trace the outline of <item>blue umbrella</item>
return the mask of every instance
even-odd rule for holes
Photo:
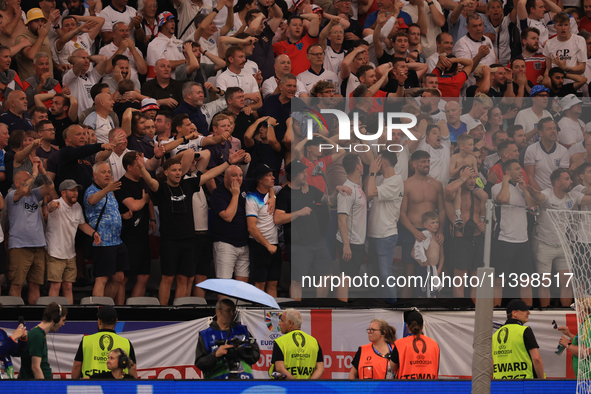
[[[263,291],[248,283],[232,279],[208,279],[196,285],[197,287],[246,301],[256,303],[276,309],[281,310],[281,309],[273,297]]]

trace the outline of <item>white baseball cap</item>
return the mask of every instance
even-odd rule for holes
[[[475,120],[467,124],[467,133],[469,134],[471,130],[475,129],[480,126],[483,126],[481,122],[479,120]]]
[[[568,109],[577,104],[582,103],[582,99],[581,101],[575,94],[568,94],[568,95],[562,98],[560,102],[563,111],[567,110]]]

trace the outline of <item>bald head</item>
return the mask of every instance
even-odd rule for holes
[[[8,95],[6,100],[7,104],[7,108],[12,112],[20,116],[27,111],[27,99],[25,93],[19,90],[12,90]]]
[[[224,186],[229,190],[231,190],[233,183],[236,182],[240,186],[242,185],[243,175],[242,171],[239,167],[235,165],[231,165],[225,172],[224,177]]]
[[[14,176],[14,182],[17,189],[28,179],[31,177],[31,173],[30,175],[27,171],[18,171]]]
[[[101,117],[105,118],[113,109],[114,101],[109,93],[99,93],[95,98],[94,102],[96,111]]]
[[[283,54],[277,56],[275,60],[274,66],[276,74],[280,79],[283,75],[284,75],[291,72],[291,60],[287,55]]]

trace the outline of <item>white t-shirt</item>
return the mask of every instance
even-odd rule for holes
[[[208,210],[207,199],[204,192],[203,188],[201,187],[198,192],[194,192],[192,199],[193,216],[194,222],[195,231],[208,231]],[[196,173],[189,175],[188,174],[183,178],[186,179],[196,177]]]
[[[428,73],[430,73],[435,69],[439,59],[440,54],[436,52],[429,56],[430,57],[426,58],[426,62],[428,66]]]
[[[553,189],[549,188],[542,191],[542,192],[546,197],[546,201],[539,206],[542,208],[564,210],[572,210],[577,208],[584,196],[582,193],[573,191],[567,193],[563,199],[559,199],[554,193]],[[541,209],[537,220],[537,224],[534,228],[534,238],[535,238],[549,245],[561,245],[552,220],[544,209]]]
[[[331,71],[338,75],[340,74],[341,66],[345,56],[345,52],[346,51],[342,50],[338,53],[334,51],[330,45],[326,45],[324,60],[323,66],[325,70]]]
[[[254,76],[254,75],[258,73],[259,69],[258,65],[253,61],[251,60],[247,60],[243,69],[243,72],[248,73]]]
[[[385,238],[393,235],[397,235],[397,224],[400,213],[400,208],[404,191],[403,178],[399,175],[395,175],[383,180],[380,185],[377,185],[378,195],[372,199],[372,204],[368,220],[367,236],[373,238]]]
[[[521,125],[523,128],[526,134],[536,128],[540,119],[548,117],[553,118],[551,114],[547,110],[543,110],[543,113],[541,117],[539,117],[533,112],[532,107],[525,109],[518,112],[515,119],[515,125]],[[539,133],[534,136],[526,144],[531,145],[539,141]]]
[[[97,142],[102,144],[104,143],[108,143],[109,141],[108,135],[111,129],[114,128],[114,124],[112,120],[109,116],[106,119],[101,117],[97,114],[96,118],[95,133],[97,137]],[[85,124],[87,124],[86,122],[89,118],[88,116],[85,120]]]
[[[495,228],[492,233],[498,234],[498,240],[512,243],[523,243],[528,240],[527,227],[527,214],[524,208],[500,206],[502,207],[495,209]],[[509,183],[510,199],[508,204],[513,205],[526,207],[527,203],[523,193],[518,186]],[[495,201],[502,188],[502,183],[498,183],[492,187],[491,191],[492,197]]]
[[[404,148],[401,152],[397,153],[397,163],[394,169],[396,174],[400,175],[403,181],[408,178],[408,165],[410,157],[410,152],[408,148]]]
[[[548,40],[543,49],[543,54],[548,57],[554,56],[566,61],[566,65],[571,68],[577,66],[579,62],[587,62],[587,56],[586,43],[583,37],[576,35],[572,35],[567,41],[559,41],[557,37]],[[553,62],[551,67],[555,67],[558,65]]]
[[[274,221],[273,214],[269,214],[267,205],[265,205],[269,198],[269,194],[262,195],[258,190],[248,193],[246,197],[245,209],[246,213],[246,217],[257,217],[257,227],[265,239],[270,243],[274,245],[278,244],[278,236],[277,227]],[[250,238],[254,238],[251,235]]]
[[[340,78],[334,72],[327,70],[323,68],[319,74],[314,73],[311,69],[309,69],[297,75],[297,80],[303,83],[305,87],[308,94],[316,83],[323,80],[328,81],[333,83],[335,87],[335,92],[340,92]]]
[[[105,19],[105,21],[102,27],[101,32],[112,32],[112,28],[115,23],[120,22],[124,22],[127,26],[138,13],[137,10],[130,6],[126,6],[124,12],[120,12],[114,9],[109,5],[102,10],[98,16],[99,16]],[[129,32],[129,39],[133,41],[135,40],[135,29],[131,29]]]
[[[208,14],[213,10],[204,4],[202,8],[191,0],[182,0],[182,1],[179,7],[174,6],[177,11],[178,18],[177,27],[177,33],[180,34],[186,29],[186,31],[182,37],[179,39],[184,42],[188,40],[193,41],[194,32],[196,31],[195,24],[190,22],[192,22],[196,15],[201,12]],[[191,26],[187,27],[191,23]]]
[[[200,38],[199,43],[203,51],[206,51],[218,56],[218,43],[220,36],[220,31],[216,31],[215,33],[211,35],[207,40],[202,35]],[[213,64],[213,62],[206,56],[201,56],[201,63]]]
[[[273,76],[264,81],[262,85],[262,91],[263,99],[270,95],[274,92],[277,87],[277,83],[274,75]],[[297,83],[297,88],[296,92],[295,97],[300,97],[300,94],[305,93],[303,94],[308,94],[305,86],[302,82],[298,80]]]
[[[358,78],[355,74],[351,73],[350,72],[350,76],[346,79],[346,84],[345,97],[350,97],[350,95],[360,84],[360,82]],[[342,92],[342,87],[340,92],[337,90],[335,90],[335,94],[338,94]],[[342,81],[338,84],[341,85],[344,80],[340,79],[340,81]]]
[[[130,71],[130,75],[127,79],[138,79],[138,74],[137,67],[133,56],[129,48],[127,48],[123,53],[129,60]],[[117,52],[118,48],[112,41],[109,45],[104,46],[100,49],[99,54],[106,56],[109,60]],[[103,75],[103,82],[106,82],[107,79],[113,79],[113,72]],[[141,54],[140,50],[136,46],[135,49],[136,51]]]
[[[108,160],[107,160],[111,168],[113,179],[116,181],[120,179],[125,175],[126,171],[122,164],[122,160],[125,154],[126,154],[132,151],[126,148],[120,156],[119,156],[114,152],[111,153]],[[149,160],[144,156],[144,163]]]
[[[54,57],[57,58],[58,64],[69,64],[67,60],[72,53],[76,50],[80,49],[84,49],[87,53],[92,54],[91,50],[94,42],[87,33],[83,33],[77,36],[77,41],[75,42],[71,40],[64,45],[61,51],[58,51],[56,45],[52,45],[52,49],[54,52]]]
[[[347,179],[343,185],[349,187],[353,191],[351,195],[343,195],[338,192],[337,199],[337,213],[347,215],[348,240],[351,245],[361,245],[365,244],[367,223],[367,200],[361,186]],[[339,242],[343,242],[340,232],[338,229],[336,237]]]
[[[45,234],[47,246],[47,253],[51,256],[57,259],[70,259],[76,257],[75,244],[75,236],[79,225],[85,223],[83,212],[80,203],[76,203],[70,207],[61,197],[57,200],[60,204],[60,207],[52,212],[48,213],[48,220]]]
[[[546,27],[548,31],[548,35],[549,39],[554,38],[557,34],[553,19],[549,13],[546,13],[544,17],[544,22],[546,23]],[[570,26],[570,33],[576,36],[579,32],[576,20],[569,14]],[[567,1],[563,2],[563,6],[566,10],[567,6]],[[574,7],[578,7],[575,4]]]
[[[583,132],[584,134],[585,125],[583,121],[579,120],[575,121],[567,117],[563,117],[558,123],[560,130],[558,133],[558,141],[563,144],[569,145],[574,144],[578,142],[582,142],[584,139]]]
[[[567,149],[563,146],[557,143],[555,145],[548,153],[545,150],[540,140],[540,142],[528,147],[524,159],[524,167],[535,165],[534,172],[534,180],[540,187],[544,189],[552,187],[550,180],[550,176],[555,169],[562,168],[569,168],[569,158]]]
[[[102,75],[91,65],[85,76],[76,76],[71,68],[63,77],[63,85],[68,86],[73,96],[77,98],[79,104],[78,109],[78,116],[88,108],[93,107],[93,100],[91,99],[90,92],[91,88],[100,81]]]
[[[195,153],[200,152],[202,149],[202,141],[204,137],[200,135],[197,139],[191,140],[184,144],[181,144],[175,148],[171,151],[171,158],[179,153],[188,149],[192,149]]]
[[[417,149],[420,150],[425,151],[430,154],[430,170],[429,175],[438,180],[444,185],[448,184],[450,177],[449,169],[451,156],[450,155],[450,136],[445,137],[441,136],[441,146],[438,150],[426,143],[425,137],[422,138]]]
[[[518,18],[518,22],[521,32],[527,28],[534,28],[538,29],[540,33],[539,37],[539,41],[540,47],[543,47],[546,43],[548,39],[548,31],[544,19],[540,20],[535,20],[528,18],[522,20]]]
[[[587,215],[580,215],[578,226],[578,231],[575,231],[573,235],[576,235],[576,242],[591,243],[591,216]],[[578,192],[582,193],[587,188],[581,184],[576,186],[571,190],[574,192]],[[591,204],[586,205],[579,205],[579,211],[591,211]]]
[[[469,113],[467,113],[460,116],[460,121],[466,124],[467,125],[475,120]]]
[[[160,33],[148,46],[146,60],[149,70],[148,76],[152,79],[155,75],[154,69],[156,62],[160,59],[167,59],[170,61],[186,60],[183,54],[182,42],[173,35],[170,39]],[[170,77],[175,78],[175,72],[173,69]]]
[[[490,47],[490,52],[488,55],[481,59],[480,64],[491,65],[497,63],[496,56],[492,42],[487,36],[482,36],[482,41],[475,41],[467,35],[457,41],[454,46],[454,53],[456,58],[460,58],[473,59],[478,54],[479,48],[483,45]],[[475,78],[471,72],[467,82],[468,86],[476,84]]]
[[[228,87],[238,87],[242,88],[245,94],[259,92],[258,84],[253,76],[244,70],[245,69],[241,70],[240,74],[236,74],[228,69],[219,75],[216,79],[216,83],[217,87],[225,91],[226,91]],[[251,100],[246,100],[249,102]]]
[[[584,141],[582,141],[576,143],[568,149],[568,152],[569,158],[578,153],[585,153],[586,151],[585,144],[584,146]]]

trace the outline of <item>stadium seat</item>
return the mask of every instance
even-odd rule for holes
[[[179,298],[175,298],[173,304],[173,305],[177,306],[184,305],[207,305],[207,301],[202,297],[181,297]]]
[[[1,304],[5,306],[9,306],[26,305],[21,297],[11,296],[0,296],[0,304]]]
[[[294,299],[286,297],[276,297],[275,300],[278,304],[286,302],[290,302],[295,301]]]
[[[40,297],[36,300],[35,304],[38,305],[48,305],[53,302],[55,302],[61,305],[71,305],[66,297],[54,297],[46,296],[44,297]]]
[[[151,305],[160,306],[160,303],[157,297],[131,297],[126,300],[126,305]]]
[[[80,305],[111,305],[111,306],[115,305],[113,299],[109,297],[95,297],[91,296],[89,297],[85,297],[81,299]]]

